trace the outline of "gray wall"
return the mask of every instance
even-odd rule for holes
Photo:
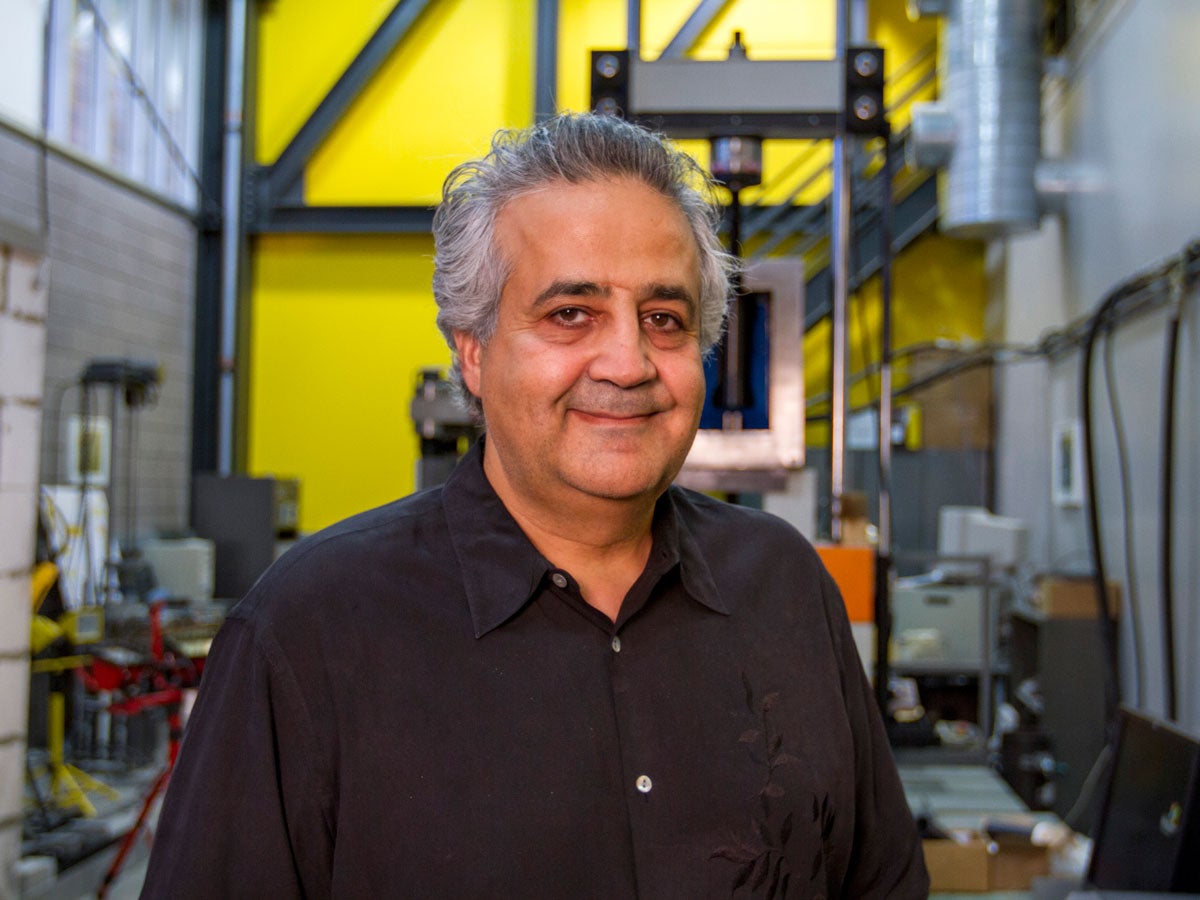
[[[88,360],[102,355],[155,360],[164,372],[158,403],[139,412],[136,463],[138,533],[179,530],[186,527],[190,453],[195,228],[183,212],[144,195],[125,184],[52,150],[47,157],[49,226],[48,249],[50,290],[46,323],[45,400],[41,447],[41,481],[48,484],[59,480],[63,462],[55,447],[55,435],[64,438],[67,415],[78,409],[79,391],[66,392],[59,415],[53,407],[61,388],[75,380]],[[41,151],[38,145],[17,129],[0,125],[0,216],[35,232],[40,230]],[[114,525],[121,523],[127,492],[123,489],[124,428],[118,420],[114,479],[118,482]]]
[[[949,505],[990,507],[993,475],[991,453],[986,450],[965,449],[961,450],[925,449],[916,452],[898,451],[893,453],[891,477],[892,495],[893,553],[897,558],[898,575],[909,575],[928,570],[929,560],[914,561],[906,558],[936,554],[938,547],[938,520],[941,507]],[[850,490],[865,493],[868,498],[869,520],[878,523],[879,462],[877,450],[849,450],[846,457],[847,484]],[[806,462],[822,475],[818,479],[818,534],[829,535],[829,474],[830,452],[826,447],[809,447]]]
[[[1039,233],[1010,240],[991,256],[991,272],[998,284],[1000,334],[1008,340],[1026,341],[1092,311],[1112,287],[1175,253],[1200,234],[1200,109],[1195,86],[1200,83],[1200,5],[1191,0],[1133,0],[1106,4],[1070,51],[1071,74],[1063,84],[1049,84],[1045,101],[1047,149],[1089,172],[1091,186],[1070,196],[1062,215],[1046,219]],[[1084,571],[1090,561],[1084,510],[1054,506],[1050,499],[1050,440],[1054,423],[1079,418],[1079,353],[1058,360],[1010,366],[999,374],[997,469],[998,512],[1025,517],[1031,523],[1033,563],[1039,567]],[[1113,343],[1116,390],[1131,456],[1132,523],[1146,675],[1139,694],[1132,666],[1131,615],[1122,617],[1123,699],[1156,713],[1163,711],[1159,573],[1159,477],[1165,314],[1159,312],[1119,329]],[[1200,731],[1200,538],[1200,328],[1196,292],[1186,300],[1179,368],[1175,537],[1176,643],[1180,721]],[[1098,349],[1094,376],[1098,479],[1105,559],[1111,576],[1129,585],[1113,423],[1104,382],[1103,355]]]

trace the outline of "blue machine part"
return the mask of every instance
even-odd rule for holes
[[[749,296],[754,302],[744,304],[742,309],[749,313],[746,327],[750,340],[748,356],[748,376],[751,405],[741,410],[743,430],[766,429],[770,427],[768,411],[769,331],[769,293],[756,293]],[[706,396],[699,428],[721,430],[723,410],[719,405],[723,340],[705,362]]]

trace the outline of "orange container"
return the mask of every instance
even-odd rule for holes
[[[874,622],[875,548],[867,546],[851,546],[832,544],[816,544],[816,550],[839,588],[851,622]]]

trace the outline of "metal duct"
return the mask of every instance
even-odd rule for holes
[[[1041,4],[1036,0],[948,0],[939,61],[943,101],[914,115],[913,139],[917,158],[949,154],[939,192],[942,232],[961,237],[993,237],[1037,228],[1039,216],[1035,171],[1040,158]],[[947,115],[952,118],[952,140],[947,133]]]

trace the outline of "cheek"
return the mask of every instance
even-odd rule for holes
[[[686,364],[681,365],[675,374],[676,398],[680,405],[694,410],[695,416],[699,417],[703,404],[706,391],[706,386],[703,365],[698,356],[693,360],[688,360]]]
[[[526,378],[533,386],[533,390],[541,394],[554,394],[566,391],[586,374],[589,357],[588,353],[580,344],[559,345],[542,342],[528,347],[520,360],[528,372]]]
[[[495,396],[503,395],[506,405],[512,409],[538,410],[556,402],[578,381],[586,368],[580,354],[567,347],[557,347],[540,341],[512,341],[501,354],[494,354],[483,382]]]

